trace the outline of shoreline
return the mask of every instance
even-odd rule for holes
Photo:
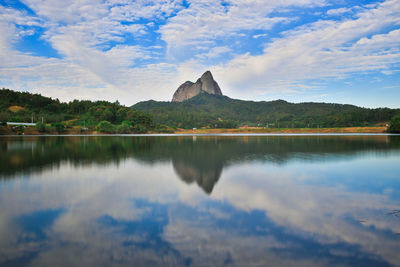
[[[377,133],[387,133],[387,127],[377,126],[373,127],[346,127],[324,128],[272,128],[250,127],[246,128],[224,129],[197,129],[193,130],[185,129],[179,129],[173,133],[178,134],[297,134],[320,133]]]
[[[94,131],[90,131],[83,133],[72,130],[68,130],[62,133],[53,132],[41,133],[34,129],[28,127],[23,133],[18,134],[8,129],[8,131],[0,131],[0,136],[75,136],[107,136],[111,135],[122,136],[133,135],[137,136],[156,135],[170,136],[175,135],[314,135],[318,134],[325,135],[335,134],[352,135],[361,134],[359,135],[380,134],[382,135],[387,134],[387,127],[348,127],[326,128],[272,128],[250,127],[246,128],[224,129],[179,129],[171,133],[155,132],[151,132],[139,134],[112,134],[102,133]]]

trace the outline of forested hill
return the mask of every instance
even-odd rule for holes
[[[154,124],[150,115],[119,104],[117,101],[113,103],[105,101],[74,100],[67,103],[61,102],[57,99],[54,99],[37,94],[33,94],[28,92],[20,92],[2,88],[0,91],[0,121],[25,122],[34,122],[55,123],[61,123],[66,126],[83,126],[93,129],[101,122],[107,121],[112,127],[118,125],[124,125],[124,132],[145,132],[153,128]]]
[[[61,122],[68,126],[78,125],[95,128],[101,121],[107,121],[114,125],[122,125],[126,128],[123,132],[144,132],[155,127],[165,125],[173,127],[192,128],[208,127],[215,128],[232,128],[245,125],[254,126],[284,127],[329,127],[366,126],[389,122],[394,115],[400,114],[400,109],[381,108],[377,109],[370,109],[349,105],[318,103],[304,103],[294,104],[281,100],[265,102],[246,101],[234,99],[224,96],[202,93],[188,100],[181,102],[158,102],[152,100],[138,103],[130,108],[121,105],[117,102],[77,100],[66,103],[51,98],[25,92],[18,92],[6,89],[0,89],[0,121],[30,122],[33,118],[33,122],[39,122],[56,123]]]
[[[295,104],[280,100],[266,102],[264,101],[258,102],[233,99],[226,96],[211,95],[206,93],[202,93],[184,102],[159,102],[151,100],[137,103],[131,107],[141,111],[149,113],[153,116],[155,123],[160,123],[175,127],[190,128],[194,127],[198,128],[204,126],[226,128],[245,125],[254,126],[260,125],[260,126],[279,127],[331,127],[364,126],[387,122],[395,115],[400,113],[400,109],[395,109],[383,108],[373,109],[363,108],[351,105],[320,103],[301,103]]]

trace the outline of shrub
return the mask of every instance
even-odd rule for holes
[[[388,131],[392,133],[400,133],[400,115],[397,115],[393,117],[390,123],[390,125]]]
[[[121,124],[125,124],[129,126],[130,128],[132,126],[132,122],[125,120],[121,122]]]
[[[23,134],[24,132],[24,126],[20,125],[16,125],[18,126],[13,126],[12,129],[12,131],[19,135]]]
[[[122,124],[117,126],[117,132],[123,134],[131,133],[130,132],[130,126],[127,124],[122,123]]]
[[[215,128],[226,128],[228,129],[233,128],[237,128],[237,122],[230,120],[222,120],[220,119],[216,121],[212,124]]]
[[[102,121],[97,125],[97,129],[99,132],[106,133],[115,133],[115,126],[109,122],[107,121]]]
[[[44,132],[46,131],[46,127],[44,123],[38,122],[40,123],[36,123],[36,126],[35,126],[38,131],[40,132]]]
[[[161,124],[157,126],[154,130],[154,131],[162,133],[173,133],[174,131],[175,130],[171,127],[166,126],[166,125]]]
[[[59,122],[56,122],[51,124],[58,133],[66,132],[65,131],[66,128],[64,124]]]
[[[135,124],[137,125],[134,125],[132,129],[134,133],[146,133],[147,131],[147,130],[144,126],[140,124]]]
[[[0,112],[0,126],[1,124],[3,125],[7,125],[7,121],[9,120],[9,114],[6,112]]]
[[[56,123],[62,120],[63,120],[63,116],[62,116],[58,114],[46,114],[44,115],[40,115],[38,116],[39,118],[44,117],[44,120],[49,123]]]

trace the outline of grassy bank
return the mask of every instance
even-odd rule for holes
[[[172,133],[179,134],[208,134],[231,133],[245,134],[248,133],[277,133],[275,134],[283,133],[281,134],[290,133],[385,133],[388,127],[353,127],[331,128],[273,128],[251,127],[247,128],[225,129],[178,129]],[[38,131],[35,127],[25,127],[23,131],[17,131],[13,130],[9,127],[1,126],[0,129],[0,135],[31,135],[60,134],[67,135],[86,134],[88,135],[105,134],[94,131],[87,131],[81,132],[78,128],[66,129],[64,132],[60,133],[53,131],[42,133]],[[152,131],[151,134],[156,134],[160,132],[158,132]]]
[[[179,129],[174,133],[179,134],[189,134],[193,133],[198,134],[207,134],[230,133],[385,133],[388,127],[351,127],[329,128],[274,128],[252,127],[247,128],[225,129],[197,129],[193,130],[183,129]]]

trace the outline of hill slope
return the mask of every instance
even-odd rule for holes
[[[76,100],[66,103],[61,102],[57,99],[54,99],[37,94],[15,91],[4,88],[0,90],[0,122],[4,121],[21,122],[32,122],[58,123],[65,123],[71,126],[77,126],[79,125],[95,129],[94,128],[100,121],[106,121],[118,125],[124,122],[135,128],[135,132],[143,132],[154,127],[153,120],[149,115],[121,105],[117,102],[80,100]]]
[[[295,104],[280,100],[266,102],[264,101],[258,102],[233,99],[226,96],[212,95],[206,93],[202,93],[190,99],[182,102],[158,102],[153,100],[140,102],[131,107],[135,109],[152,114],[155,122],[170,126],[186,128],[208,126],[213,128],[222,124],[219,122],[231,121],[236,122],[232,124],[255,126],[259,125],[266,126],[267,124],[271,127],[330,127],[363,126],[389,121],[395,115],[400,113],[400,109],[395,109],[383,108],[373,109],[363,108],[351,105],[320,103],[301,103]]]

